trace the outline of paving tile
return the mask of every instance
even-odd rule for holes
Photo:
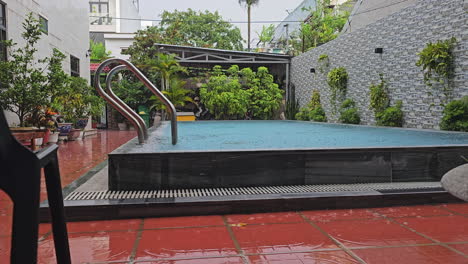
[[[405,247],[383,248],[359,249],[352,249],[353,252],[369,264],[402,264],[406,263],[411,264],[429,264],[427,263],[436,264],[464,264],[468,263],[468,259],[448,249],[441,246],[418,246],[414,247]]]
[[[249,256],[249,260],[250,260],[252,264],[275,263],[276,264],[302,264],[306,263],[321,264],[330,264],[334,263],[345,264],[349,264],[360,263],[352,257],[340,249],[335,251],[324,251],[305,253],[274,254]]]
[[[430,216],[434,216],[449,215],[453,214],[436,206],[427,205],[429,206],[407,206],[397,207],[377,208],[373,210],[377,212],[389,217],[407,217]]]
[[[68,233],[84,232],[110,231],[117,231],[138,230],[141,220],[139,219],[129,219],[127,220],[122,220],[100,221],[93,221],[75,222],[71,222],[67,223]]]
[[[343,209],[341,210],[330,210],[308,211],[302,211],[303,215],[313,221],[327,221],[344,220],[367,219],[377,218],[381,218],[380,216],[366,209]]]
[[[394,220],[432,238],[437,240],[441,242],[460,242],[464,241],[468,242],[468,218],[461,216],[451,215],[453,216],[442,216],[411,218],[398,218]]]
[[[79,263],[113,261],[128,261],[134,245],[136,237],[136,232],[126,231],[128,232],[106,232],[73,234],[69,234],[69,238],[72,261],[72,263]],[[55,263],[55,252],[52,235],[47,239],[39,243],[38,254],[38,263],[44,264]]]
[[[441,208],[445,208],[450,210],[451,211],[458,212],[456,213],[468,215],[468,203],[462,203],[460,204],[445,204],[440,206]]]
[[[230,237],[226,227],[207,227],[205,228],[192,228],[172,229],[150,230],[144,230],[139,244],[136,256],[136,260],[147,260],[163,258],[186,258],[203,257],[222,256],[235,255],[238,253],[235,248],[234,244]]]
[[[149,261],[137,262],[135,263],[150,264],[235,264],[244,263],[241,257],[228,257],[226,258],[203,258],[193,259],[173,260],[169,260]]]
[[[305,223],[299,223],[297,224],[282,224],[260,225],[249,225],[242,227],[232,227],[236,238],[244,252],[251,254],[270,253],[280,253],[296,251],[305,251],[328,248],[338,248],[332,241],[309,224]]]
[[[293,223],[304,222],[304,219],[295,212],[280,212],[276,213],[270,213],[248,214],[244,214],[228,215],[226,216],[228,223],[233,224],[259,224],[282,223]]]
[[[176,217],[154,218],[148,218],[144,220],[144,229],[164,228],[179,227],[188,227],[211,226],[224,226],[223,220],[221,216],[190,216],[188,217]]]
[[[467,256],[468,256],[468,243],[463,243],[465,244],[449,244],[449,246],[463,253]]]
[[[409,231],[395,223],[381,219],[373,220],[366,219],[368,220],[349,221],[318,222],[317,225],[345,245],[349,247],[376,246],[401,245],[405,245],[423,243],[432,243],[431,241],[420,236],[413,232]]]

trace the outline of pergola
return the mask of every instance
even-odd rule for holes
[[[156,46],[160,52],[171,54],[175,54],[176,60],[183,66],[190,67],[211,68],[215,65],[227,66],[234,65],[239,65],[240,68],[249,67],[257,67],[264,66],[269,68],[270,72],[281,80],[285,80],[286,97],[291,98],[289,81],[291,56],[282,54],[263,53],[215,49],[163,44],[156,44]]]

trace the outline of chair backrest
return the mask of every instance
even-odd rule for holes
[[[40,170],[40,165],[38,159],[34,153],[17,141],[10,131],[5,115],[2,109],[0,107],[0,167],[2,171],[0,174],[0,189],[2,189],[14,200],[15,194],[21,189],[18,185],[22,183],[26,185],[26,180],[34,176],[23,172],[29,172],[33,170]],[[28,163],[28,167],[24,165]]]

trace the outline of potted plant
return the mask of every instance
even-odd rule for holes
[[[87,124],[90,115],[99,115],[103,108],[104,104],[101,98],[94,94],[93,88],[88,85],[87,80],[79,77],[69,77],[68,84],[63,91],[55,96],[54,101],[54,107],[59,110],[65,120],[69,122],[72,125],[67,125],[67,129],[70,128],[68,135],[68,140],[74,140],[79,138]]]

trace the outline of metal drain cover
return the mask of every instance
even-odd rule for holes
[[[443,190],[440,182],[402,182],[398,183],[379,183],[357,184],[341,184],[317,185],[272,186],[254,187],[218,188],[194,189],[155,190],[149,191],[103,191],[71,192],[65,199],[66,201],[79,200],[103,200],[126,199],[143,199],[166,198],[197,197],[222,196],[253,195],[296,193],[314,193],[337,192],[362,192],[375,191],[384,193],[395,192],[428,191]]]

